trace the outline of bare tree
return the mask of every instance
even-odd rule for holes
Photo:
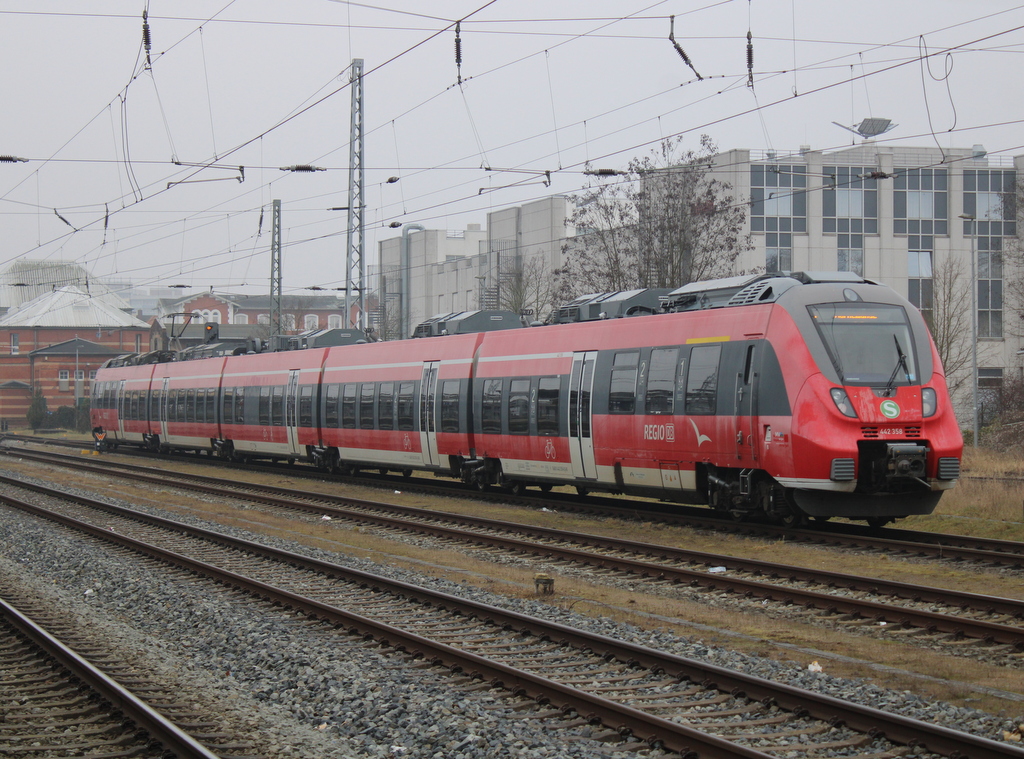
[[[970,388],[970,370],[972,353],[970,320],[971,310],[971,283],[962,260],[953,256],[947,256],[935,265],[932,274],[932,289],[931,308],[922,308],[922,312],[928,324],[947,378],[947,383],[952,397],[957,398],[965,387]]]
[[[537,318],[542,314],[546,314],[552,307],[556,296],[557,282],[549,270],[546,262],[539,256],[525,255],[512,270],[502,275],[501,286],[498,302],[498,308]]]
[[[752,246],[744,232],[745,206],[736,202],[729,193],[731,186],[712,177],[710,160],[717,150],[708,136],[702,136],[700,151],[682,151],[680,138],[664,140],[651,155],[631,161],[627,170],[620,173],[623,181],[609,182],[593,181],[574,198],[576,209],[570,220],[577,227],[577,236],[566,246],[563,267],[557,272],[560,280],[559,297],[565,299],[591,292],[681,286],[690,282],[732,274],[738,255]]]

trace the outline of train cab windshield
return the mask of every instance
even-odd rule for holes
[[[827,350],[829,357],[843,384],[888,387],[916,384],[920,382],[911,330],[905,310],[896,305],[863,303],[831,303],[808,306],[810,314]]]

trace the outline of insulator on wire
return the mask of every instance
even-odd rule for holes
[[[461,26],[461,22],[457,22],[456,26],[455,49],[455,61],[457,65],[458,73],[458,85],[462,83],[461,73],[462,55]]]
[[[693,72],[699,81],[703,81],[703,77],[697,72],[688,56],[675,39],[674,34],[674,16],[670,16],[670,30],[669,39],[676,51],[684,62]]]
[[[753,88],[754,84],[753,77],[753,54],[752,35],[750,31],[747,32],[747,59],[748,77],[747,86]]]
[[[151,50],[151,34],[148,22],[148,12],[144,10],[143,13],[143,43],[146,56],[147,65],[151,65],[151,60],[150,56]]]

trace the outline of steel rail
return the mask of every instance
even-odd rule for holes
[[[94,501],[92,507],[159,525],[180,534],[189,534],[249,553],[365,585],[373,585],[412,600],[459,611],[507,629],[597,652],[633,665],[641,666],[800,714],[946,756],[979,759],[1024,759],[1023,749],[746,674],[451,595],[348,568],[208,530]],[[380,643],[489,681],[544,703],[558,703],[611,726],[626,728],[636,737],[681,753],[695,752],[709,757],[742,756],[751,759],[767,759],[768,755],[747,748],[736,754],[733,744],[680,725],[543,678],[369,619],[169,551],[144,544],[103,528],[2,495],[3,502],[145,554],[196,571],[233,586],[246,587],[255,594],[376,639]],[[61,493],[60,497],[82,503],[92,500]]]
[[[659,517],[673,523],[756,536],[766,536],[796,542],[863,548],[948,559],[972,561],[1014,568],[1024,568],[1024,542],[942,533],[934,533],[888,528],[883,531],[854,524],[838,523],[821,524],[814,529],[798,529],[753,522],[736,522],[717,516],[706,508],[673,504],[670,511],[662,502],[620,501],[616,504],[609,499],[592,496],[586,502],[573,495],[548,494],[542,498],[538,496],[516,496],[504,491],[492,494],[471,491],[474,499],[512,501],[535,506],[544,505],[561,510],[600,514],[627,519]],[[467,491],[463,485],[442,485],[420,479],[409,480],[402,477],[403,488],[447,495],[457,492],[465,495]],[[310,469],[307,477],[379,487],[383,483],[377,478],[338,478],[325,472]],[[285,471],[296,475],[296,467],[281,468],[247,465],[242,470],[251,471],[258,470],[278,474]],[[239,465],[207,457],[195,461],[207,466],[235,468]],[[29,458],[27,450],[0,447],[0,453]],[[82,448],[86,443],[40,440],[45,443]],[[45,452],[33,452],[42,456],[59,457],[71,460],[75,456]],[[126,455],[149,458],[153,455],[140,451],[125,451]],[[138,466],[143,470],[152,468],[118,462],[112,466],[128,468]],[[637,503],[632,507],[621,503]],[[203,475],[189,475],[198,479]]]
[[[216,755],[175,725],[163,715],[138,698],[130,691],[105,674],[0,597],[0,614],[32,642],[103,698],[114,708],[180,759],[219,759]]]
[[[278,507],[324,513],[440,537],[510,549],[532,555],[565,560],[693,586],[699,586],[841,614],[1013,646],[1024,650],[1024,628],[983,620],[974,620],[938,612],[897,607],[887,603],[846,597],[800,588],[791,588],[770,583],[648,561],[592,553],[578,549],[490,535],[394,517],[384,517],[324,504],[340,502],[423,517],[423,509],[282,488],[258,487],[263,492],[278,492],[278,496],[247,492],[247,486],[224,487],[221,479],[189,475],[195,482],[169,481],[170,475],[143,467],[131,468],[133,480],[200,491],[233,499],[241,498]],[[652,544],[449,513],[430,511],[428,517],[473,525],[481,529],[526,533],[540,539],[580,543],[602,549],[653,555],[666,561],[722,566],[764,576],[829,585],[927,603],[939,603],[1024,619],[1024,601],[820,570]],[[27,483],[1,476],[0,480],[19,486],[33,487]],[[304,504],[294,498],[309,498],[322,503]]]

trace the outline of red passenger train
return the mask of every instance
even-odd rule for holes
[[[102,367],[93,386],[92,425],[107,432],[107,443],[210,451],[238,460],[253,458],[308,461],[329,470],[422,470],[449,475],[481,488],[565,485],[711,506],[739,518],[760,514],[790,524],[813,518],[845,517],[877,524],[933,510],[940,496],[959,479],[962,438],[950,404],[941,364],[920,312],[889,288],[846,273],[794,273],[692,283],[664,297],[658,314],[416,339],[182,360],[173,354],[121,357]]]

